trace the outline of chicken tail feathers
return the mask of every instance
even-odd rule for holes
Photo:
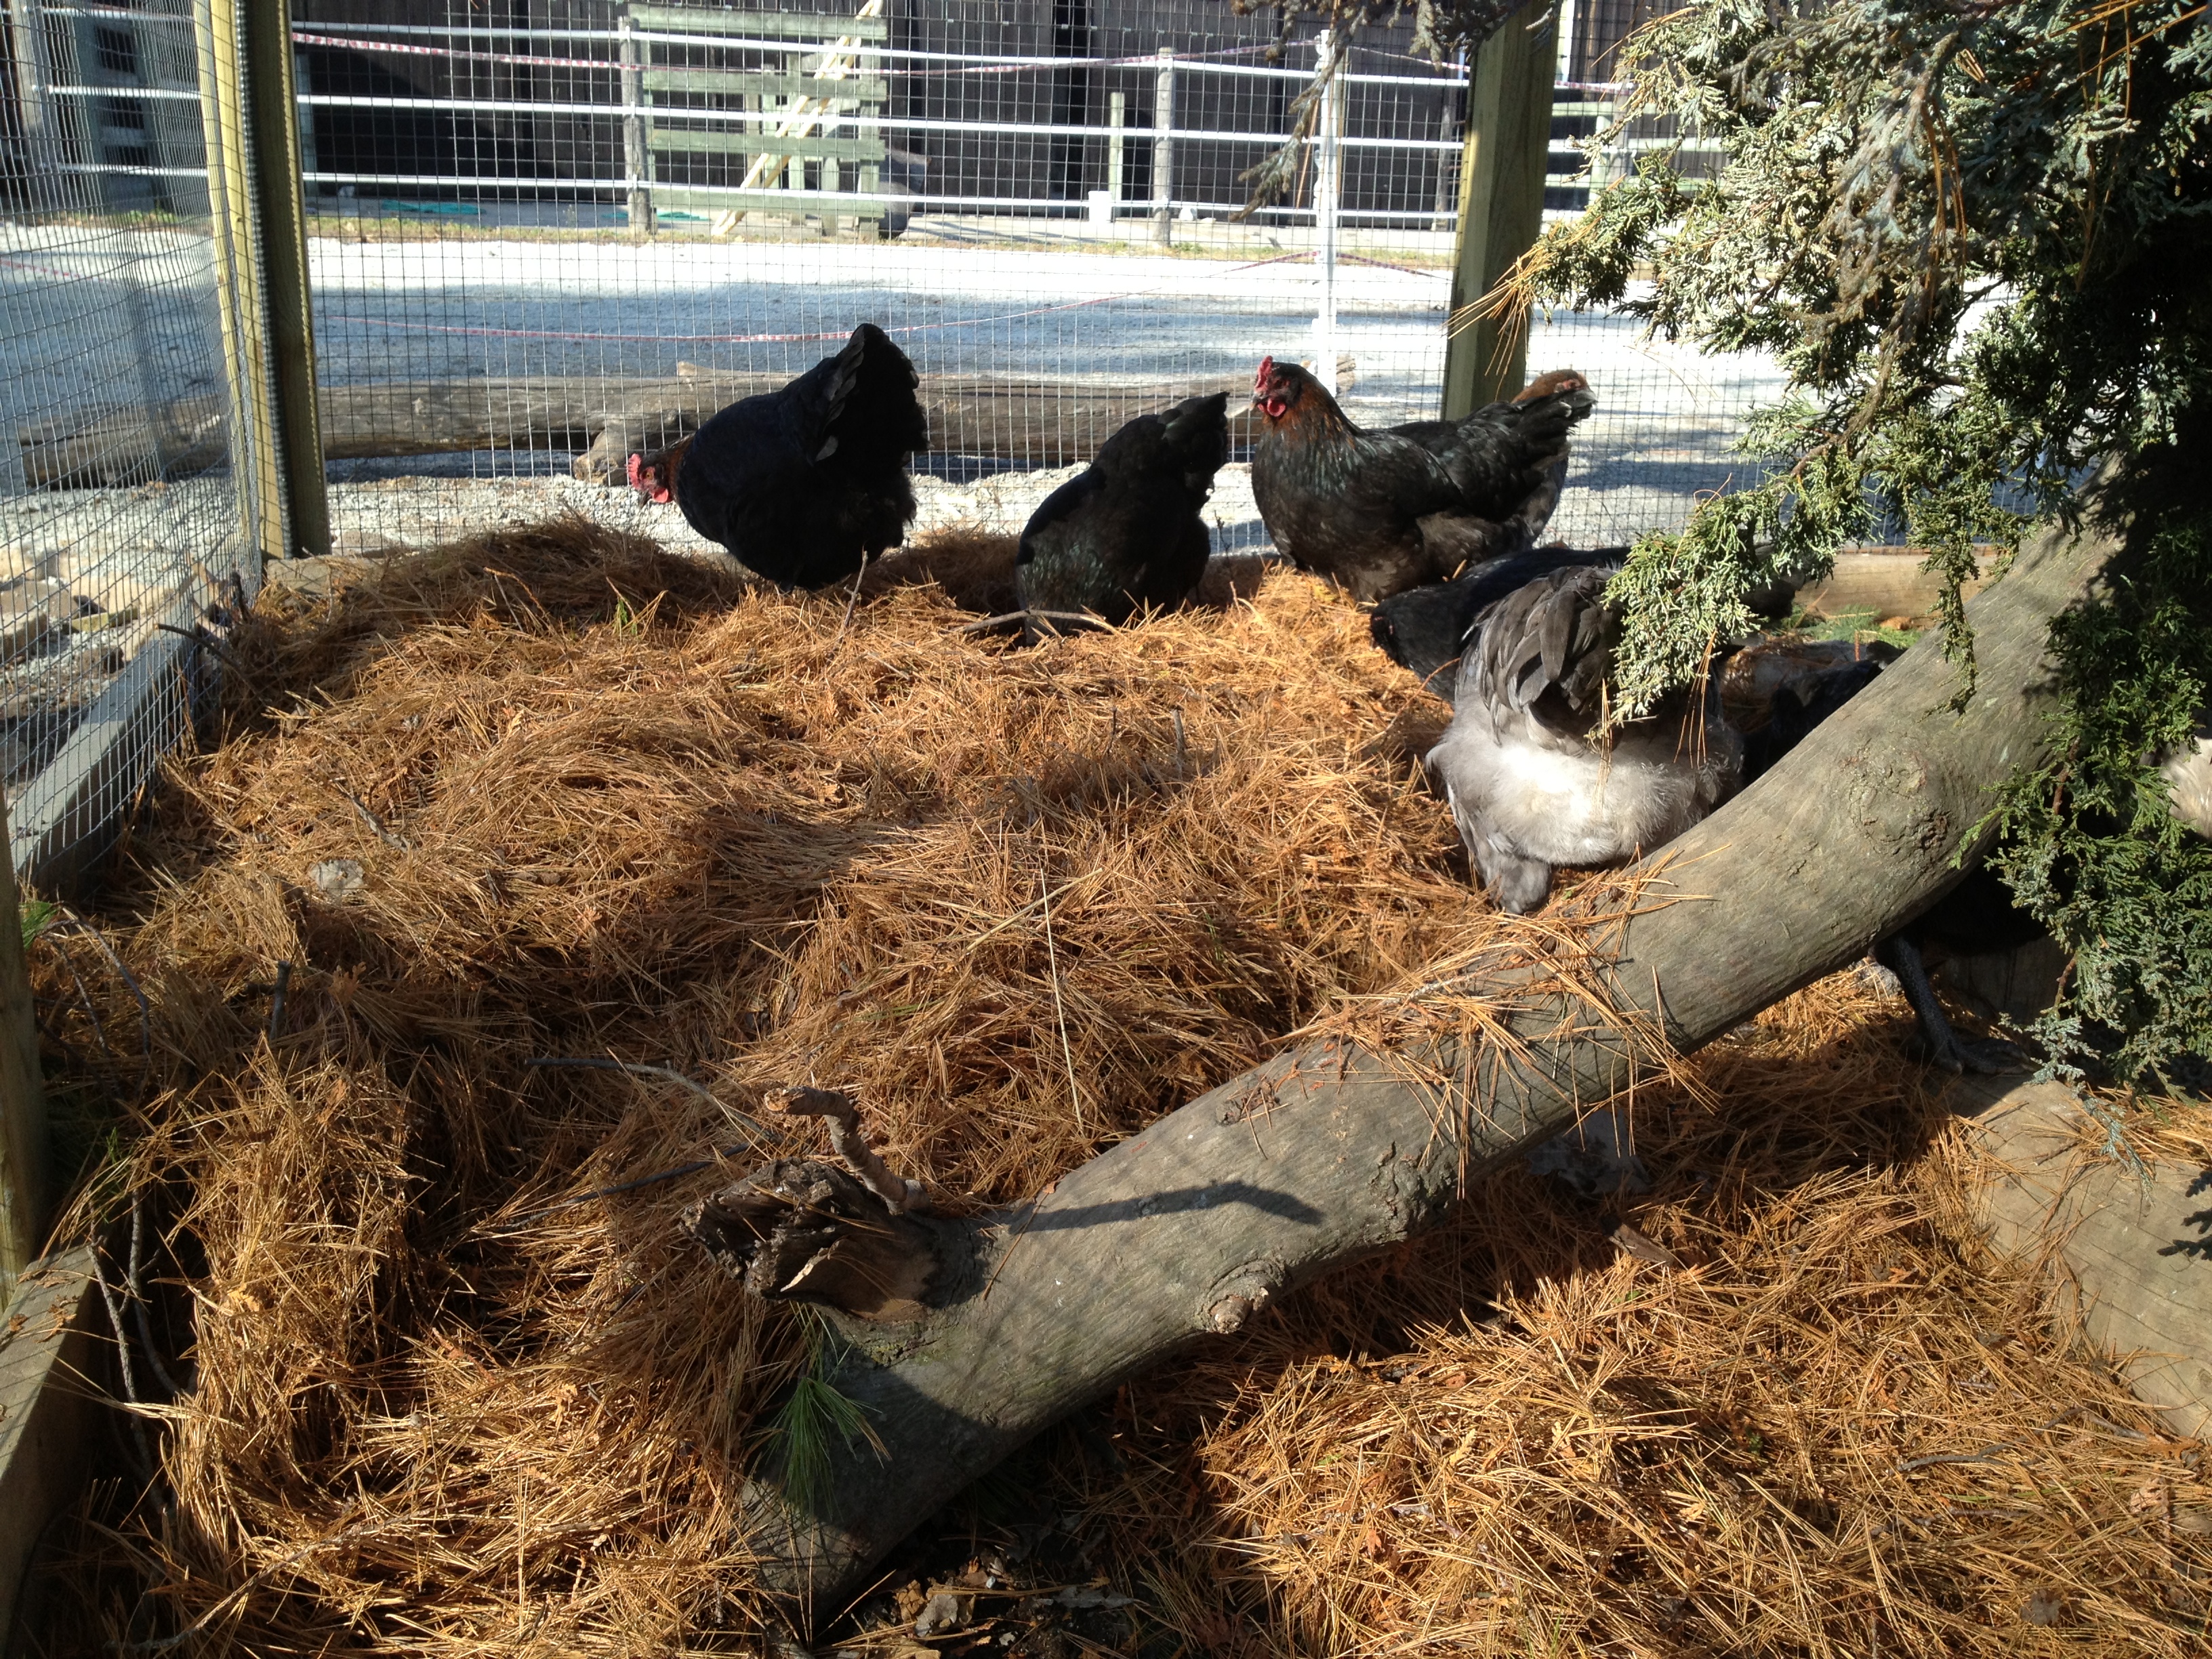
[[[876,324],[864,322],[857,326],[840,352],[820,367],[825,376],[817,393],[818,461],[857,441],[865,443],[871,453],[902,454],[926,452],[929,441],[927,418],[916,395],[919,378],[909,359]]]
[[[1166,412],[1163,441],[1183,471],[1186,485],[1194,491],[1206,490],[1218,468],[1227,462],[1230,451],[1224,392],[1185,399]]]
[[[1609,573],[1601,568],[1585,566],[1559,570],[1528,583],[1490,607],[1478,621],[1479,638],[1467,665],[1475,675],[1471,689],[1478,705],[1503,706],[1529,711],[1554,692],[1579,720],[1595,716],[1602,697],[1605,672],[1620,625],[1618,613],[1604,597]]]

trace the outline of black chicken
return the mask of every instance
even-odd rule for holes
[[[1051,493],[1030,517],[1021,538],[1015,574],[1022,605],[1028,613],[1089,613],[1117,626],[1140,608],[1173,609],[1189,597],[1205,574],[1211,542],[1200,514],[1229,451],[1225,393],[1185,399],[1163,415],[1145,414],[1125,424],[1105,442],[1089,468]]]
[[[1948,960],[2014,954],[2048,937],[2032,916],[2019,908],[1995,872],[1978,863],[1942,897],[1874,948],[1874,958],[1894,975],[1915,1015],[1931,1060],[1949,1071],[1993,1073],[2017,1067],[2019,1049],[2002,1038],[1968,1040],[1955,1031],[1937,996],[1929,970]],[[1722,698],[1732,722],[1745,729],[1747,786],[1770,770],[1822,722],[1872,682],[1899,653],[1885,643],[1812,642],[1756,641],[1734,654],[1721,672]]]
[[[1555,507],[1564,478],[1570,429],[1595,409],[1595,399],[1581,374],[1564,370],[1545,376],[1509,403],[1493,404],[1458,422],[1427,422],[1369,433],[1354,425],[1323,387],[1301,368],[1269,358],[1261,363],[1254,400],[1264,420],[1254,452],[1253,482],[1256,503],[1278,549],[1295,562],[1343,586],[1359,599],[1377,600],[1423,583],[1443,582],[1471,564],[1530,549]]]
[[[746,398],[718,412],[687,438],[652,457],[629,457],[629,481],[650,500],[673,498],[695,531],[724,546],[746,567],[783,587],[820,588],[854,574],[869,557],[899,544],[917,508],[907,463],[928,445],[927,422],[915,393],[919,380],[908,357],[874,324],[862,323],[842,349],[777,392]]]

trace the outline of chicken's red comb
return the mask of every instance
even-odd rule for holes
[[[640,475],[642,469],[641,454],[634,453],[629,456],[627,463],[627,481],[633,489],[641,488]]]
[[[1261,359],[1255,377],[1255,387],[1264,388],[1273,375],[1275,366],[1271,355]]]

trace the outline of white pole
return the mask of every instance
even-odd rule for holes
[[[1318,242],[1316,255],[1320,277],[1320,299],[1316,326],[1316,378],[1333,396],[1337,392],[1337,337],[1336,275],[1338,246],[1340,144],[1343,89],[1340,77],[1334,77],[1324,91],[1317,122],[1314,200]],[[1327,72],[1332,65],[1336,46],[1331,31],[1324,29],[1316,39],[1316,74]]]
[[[1172,232],[1173,123],[1175,96],[1175,54],[1170,47],[1158,48],[1157,59],[1153,156],[1154,240],[1164,246],[1170,244]]]
[[[1122,197],[1124,170],[1124,131],[1126,117],[1126,96],[1121,91],[1109,94],[1109,125],[1110,131],[1107,158],[1107,189],[1116,212]]]

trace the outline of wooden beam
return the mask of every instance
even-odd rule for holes
[[[271,361],[276,446],[290,531],[288,544],[263,550],[283,556],[328,554],[331,544],[324,457],[319,425],[291,19],[289,0],[245,0],[246,94]]]
[[[1514,13],[1480,49],[1474,64],[1463,147],[1457,244],[1449,314],[1455,317],[1491,289],[1534,243],[1540,231],[1549,143],[1558,36],[1552,16],[1532,30],[1534,7]],[[1517,319],[1509,328],[1482,321],[1461,329],[1448,339],[1443,416],[1458,419],[1487,403],[1508,397],[1525,382],[1526,327]]]
[[[0,858],[0,1276],[9,1285],[40,1254],[46,1223],[48,1127],[34,1021],[20,924],[21,903],[12,858]],[[9,846],[4,805],[0,805],[0,847]]]
[[[1006,459],[1036,467],[1057,467],[1089,460],[1118,427],[1142,414],[1160,412],[1182,398],[1223,391],[1237,399],[1249,386],[1242,374],[1200,382],[1131,383],[1107,376],[1018,380],[975,374],[922,376],[918,392],[931,432],[931,453]],[[590,448],[574,465],[574,476],[604,483],[623,477],[627,455],[658,448],[688,433],[729,402],[783,385],[782,377],[720,375],[633,386],[617,407],[601,412]],[[1231,445],[1251,442],[1249,409],[1238,409],[1231,416]]]
[[[604,483],[619,476],[629,452],[657,448],[687,433],[727,404],[785,385],[788,375],[720,374],[631,380],[580,376],[395,382],[322,387],[319,398],[321,448],[332,459],[501,449],[586,450],[575,475]],[[923,377],[920,391],[936,451],[1060,465],[1089,459],[1109,434],[1135,415],[1163,410],[1182,398],[1222,391],[1237,398],[1249,385],[1242,374],[1201,382],[1130,382],[1106,375],[1034,380],[956,374]],[[91,488],[137,482],[153,475],[154,431],[146,412],[134,406],[111,406],[18,429],[25,477],[36,488]],[[167,444],[170,477],[222,463],[220,399],[177,399],[153,414]],[[1232,416],[1232,442],[1249,441],[1241,410]]]
[[[1919,548],[1839,550],[1831,575],[1797,590],[1796,602],[1814,615],[1832,618],[1856,611],[1873,611],[1877,620],[1900,616],[1913,619],[1936,614],[1943,585],[1940,576],[1923,568],[1927,553]],[[1977,556],[1978,568],[1985,574],[1996,558],[1993,551],[1978,550]],[[1961,594],[1970,596],[1985,585],[1986,574],[1964,583]]]
[[[246,100],[242,0],[204,0],[193,9],[203,86],[201,101],[211,217],[210,245],[228,398],[196,399],[130,417],[137,426],[185,422],[196,426],[215,414],[217,440],[232,462],[243,549],[264,556],[283,550],[287,539],[276,438],[271,353],[260,262],[255,254],[256,190]],[[43,475],[25,474],[33,485],[92,485],[141,481],[162,458],[148,431],[123,440],[113,456],[70,451],[58,457],[44,457],[38,429],[21,433],[27,470],[45,459]],[[115,416],[105,410],[93,418],[69,416],[70,431],[106,434]],[[172,477],[191,470],[173,465]]]
[[[631,6],[629,15],[639,29],[689,34],[714,33],[763,39],[790,40],[823,45],[842,39],[866,41],[880,41],[889,38],[889,21],[878,9],[857,16],[794,12],[729,11],[696,7],[640,4]]]
[[[8,1335],[0,1338],[0,1643],[9,1653],[36,1650],[56,1574],[28,1571],[51,1522],[82,1493],[100,1462],[94,1451],[105,1427],[98,1413],[96,1325],[103,1325],[91,1246],[81,1245],[25,1273],[0,1316]]]

